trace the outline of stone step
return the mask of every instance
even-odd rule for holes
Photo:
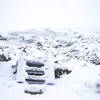
[[[33,70],[38,71],[45,71],[45,67],[37,68],[39,67],[26,67],[26,70],[30,70],[35,71]]]
[[[41,79],[46,79],[46,76],[45,75],[39,76],[32,75],[28,75],[27,74],[26,79],[38,79],[43,80]]]
[[[35,95],[37,94],[41,94],[45,91],[46,85],[44,84],[37,84],[29,85],[31,84],[27,84],[26,83],[24,92],[27,93]]]
[[[32,75],[41,76],[45,74],[45,72],[43,71],[36,71],[30,70],[26,70],[26,71],[28,75]]]
[[[36,71],[30,70],[26,70],[26,71],[28,75],[32,75],[41,76],[45,74],[45,72],[43,71]]]
[[[24,90],[25,93],[28,93],[33,95],[42,94],[43,94],[43,91],[41,90],[37,92],[36,91],[32,91]]]
[[[44,66],[44,63],[32,61],[26,61],[26,65],[29,67],[36,67],[40,68]]]
[[[41,79],[42,80],[38,79],[25,79],[25,81],[29,84],[44,84],[45,82],[45,80]]]

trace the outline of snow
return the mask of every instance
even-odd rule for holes
[[[45,65],[46,71],[45,70],[46,74],[47,77],[46,78],[46,83],[49,84],[54,84],[55,79],[54,74],[54,66],[52,54],[51,50],[49,49],[46,54],[46,61]]]
[[[30,37],[28,37],[27,32],[23,34],[23,32],[20,32],[22,36],[27,38],[29,40],[33,35],[34,37],[34,42],[30,43],[25,42],[27,41],[21,40],[16,40],[19,38],[16,36],[13,37],[17,39],[11,39],[12,36],[8,34],[6,38],[10,38],[10,40],[4,41],[5,40],[0,40],[0,54],[4,54],[8,57],[9,56],[13,59],[7,62],[4,61],[0,62],[0,94],[1,100],[42,100],[52,100],[50,99],[64,100],[68,99],[69,100],[99,100],[100,98],[100,64],[98,65],[90,61],[96,57],[100,58],[100,35],[98,31],[96,34],[91,32],[84,34],[80,32],[76,32],[69,30],[54,31],[45,29],[47,30],[42,30],[37,31],[37,30],[30,32]],[[38,85],[34,87],[30,85],[28,87],[25,82],[23,83],[17,83],[17,81],[15,77],[17,76],[12,74],[12,70],[11,66],[16,64],[16,60],[17,62],[18,58],[20,63],[20,67],[24,66],[21,61],[22,59],[19,59],[19,56],[20,51],[24,50],[25,48],[25,52],[23,52],[23,56],[24,60],[36,60],[41,61],[45,60],[43,56],[45,55],[49,47],[52,53],[52,59],[50,58],[51,54],[48,54],[47,60],[49,61],[47,65],[50,68],[52,61],[56,61],[59,63],[54,63],[54,68],[60,68],[64,69],[66,68],[72,70],[72,72],[71,73],[66,75],[62,75],[60,79],[56,79],[54,82],[52,75],[50,75],[50,80],[48,81],[52,81],[56,84],[52,85],[46,85],[48,84],[42,85]],[[44,89],[44,93],[40,95],[39,94],[35,95],[24,93],[24,91],[27,87],[27,89],[36,88],[38,91],[39,87]],[[43,46],[39,47],[36,43],[38,42],[42,43]],[[39,36],[39,37],[35,36],[35,33],[36,32],[38,32]],[[49,71],[48,74],[52,73],[53,69],[52,68],[50,73]],[[53,34],[49,36],[49,32]],[[45,31],[46,32],[48,32],[47,36]],[[18,33],[16,32],[16,34],[20,34]],[[42,35],[40,34],[42,31]],[[23,74],[25,73],[20,72]],[[56,34],[59,33],[59,35]],[[99,62],[99,60],[96,61]]]
[[[17,68],[18,66],[17,71],[17,82],[24,82],[25,80],[25,66],[26,68],[25,60],[23,58],[23,52],[21,52],[19,56],[20,56],[18,60],[18,64]]]
[[[80,61],[78,64],[78,61],[73,61],[76,62],[78,66],[77,67],[72,73],[72,74],[62,76],[61,79],[59,79],[57,80],[55,85],[51,86],[46,86],[46,90],[45,90],[44,94],[40,95],[35,95],[25,94],[24,91],[24,85],[26,84],[19,84],[15,82],[10,80],[11,81],[7,81],[7,84],[5,81],[0,81],[0,90],[3,90],[0,93],[0,98],[1,96],[2,100],[30,100],[28,99],[32,100],[34,99],[37,100],[48,100],[46,99],[50,100],[52,96],[52,99],[62,100],[60,99],[67,100],[65,99],[72,100],[90,100],[88,99],[93,100],[99,100],[100,98],[100,94],[96,92],[95,88],[95,84],[97,77],[97,75],[100,69],[100,67],[96,68],[95,66],[91,64],[88,66],[78,67],[81,66]],[[86,64],[88,65],[87,62]],[[5,82],[5,84],[3,83]]]

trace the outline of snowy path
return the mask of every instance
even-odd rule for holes
[[[66,99],[71,100],[99,100],[100,98],[100,94],[97,93],[93,91],[91,91],[88,89],[79,85],[77,87],[77,85],[73,83],[73,87],[72,84],[70,84],[68,85],[66,77],[63,78],[56,83],[57,84],[53,86],[49,86],[48,85],[47,90],[44,94],[40,95],[34,95],[26,94],[22,91],[24,91],[24,86],[23,84],[19,84],[19,85],[16,83],[12,81],[13,82],[5,85],[4,84],[0,84],[0,90],[3,92],[0,92],[0,96],[2,99],[0,100],[48,100],[46,99],[51,100],[51,99],[64,100],[68,100]],[[66,82],[65,80],[66,78]]]
[[[32,95],[24,93],[24,84],[19,84],[14,81],[9,79],[8,77],[8,79],[4,77],[0,77],[0,94],[1,100],[49,100],[53,99],[60,100],[100,100],[100,93],[98,93],[96,92],[94,82],[96,81],[93,81],[95,77],[96,80],[96,76],[100,69],[100,67],[95,67],[95,71],[93,65],[92,67],[86,67],[80,68],[82,67],[74,69],[74,71],[70,74],[66,76],[64,76],[60,79],[57,80],[55,84],[56,85],[49,86],[51,85],[47,85],[47,89],[46,89],[45,93],[44,93],[41,95]]]

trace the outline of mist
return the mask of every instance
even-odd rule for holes
[[[6,32],[19,30],[23,30],[35,28],[48,28],[46,27],[53,28],[71,28],[76,27],[87,28],[100,29],[100,0],[0,0],[0,32]]]

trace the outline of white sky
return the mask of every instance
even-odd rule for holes
[[[5,32],[17,30],[25,30],[33,28],[38,28],[51,27],[55,28],[72,27],[83,27],[96,28],[100,29],[100,0],[0,0],[0,32]]]

